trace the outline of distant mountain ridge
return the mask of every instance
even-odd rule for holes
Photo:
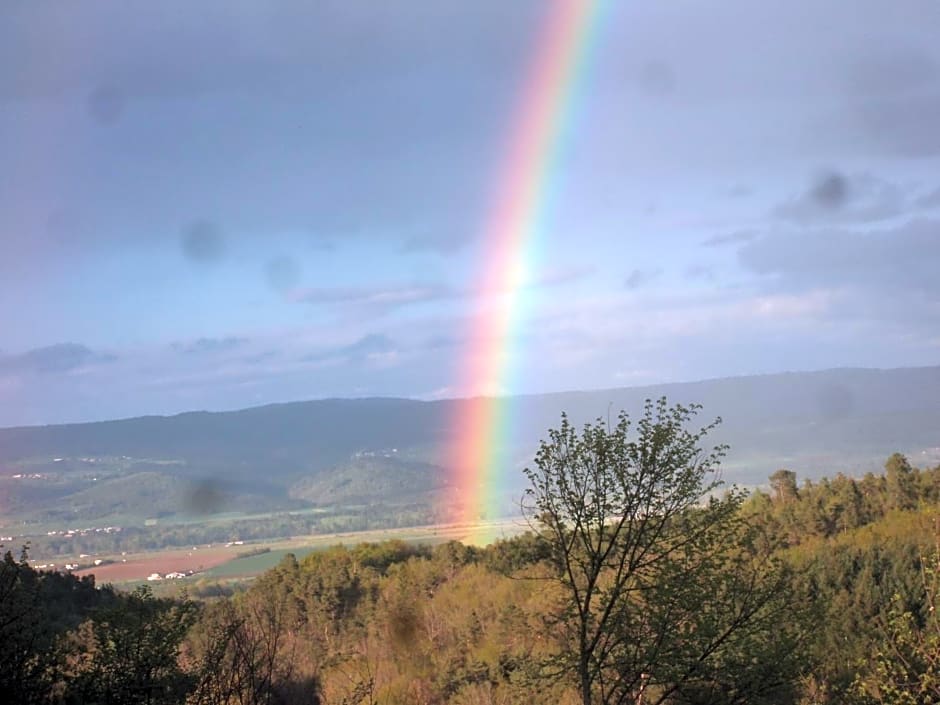
[[[152,502],[155,495],[167,496],[210,481],[229,506],[295,507],[321,498],[332,503],[419,499],[449,489],[448,452],[460,429],[455,422],[467,400],[418,401],[391,397],[294,402],[221,412],[189,412],[171,416],[146,416],[114,421],[0,429],[0,509],[9,514],[69,507],[69,497],[79,492],[88,517],[96,513],[94,497],[101,497],[102,513],[115,512],[107,487],[128,494],[127,476],[143,472],[149,487],[164,488],[126,504],[136,507]],[[940,366],[886,370],[848,369],[773,374],[600,390],[527,395],[506,399],[514,426],[512,461],[507,468],[507,491],[517,492],[523,483],[519,467],[528,461],[548,429],[556,426],[563,411],[577,424],[623,410],[638,415],[645,399],[666,396],[670,402],[702,404],[702,424],[720,415],[724,422],[711,440],[730,443],[726,478],[747,484],[762,482],[775,468],[787,466],[805,476],[842,471],[854,474],[877,468],[892,451],[906,452],[914,464],[940,463]],[[25,472],[44,476],[37,480],[10,479]],[[369,483],[384,473],[396,476]]]

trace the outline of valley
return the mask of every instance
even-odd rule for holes
[[[274,405],[231,412],[201,412],[72,425],[0,429],[0,536],[8,546],[29,542],[34,556],[46,562],[83,553],[109,555],[222,544],[235,540],[268,541],[296,536],[328,536],[447,524],[466,501],[454,481],[448,455],[460,430],[453,424],[469,400],[335,399]],[[645,398],[668,395],[671,401],[699,400],[705,419],[720,411],[723,420],[713,436],[732,447],[723,471],[725,481],[747,487],[762,486],[773,471],[786,467],[809,479],[838,472],[857,477],[880,469],[885,457],[898,450],[925,467],[940,462],[940,367],[888,370],[840,370],[731,378],[680,384],[512,397],[505,401],[515,429],[500,452],[501,476],[494,489],[494,506],[481,522],[515,517],[525,478],[522,472],[539,441],[564,411],[578,424],[620,409],[637,412]]]

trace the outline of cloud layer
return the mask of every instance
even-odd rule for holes
[[[464,375],[478,355],[497,354],[506,378],[484,387],[513,392],[616,385],[799,368],[851,365],[893,366],[940,363],[940,297],[934,263],[940,260],[940,43],[940,4],[925,0],[887,6],[880,0],[841,3],[635,2],[612,5],[559,123],[560,135],[537,174],[512,171],[546,2],[339,2],[256,4],[209,0],[198,13],[179,0],[150,5],[93,0],[83,3],[13,2],[0,23],[0,365],[0,424],[33,423],[202,408],[230,408],[295,398],[376,394],[431,396],[480,392]],[[505,232],[505,194],[531,188],[531,209],[507,242],[493,243],[493,232]],[[485,282],[521,281],[515,292]]]

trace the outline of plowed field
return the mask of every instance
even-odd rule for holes
[[[230,549],[222,548],[202,548],[194,550],[165,551],[149,555],[143,554],[126,557],[126,563],[120,558],[115,559],[115,563],[74,571],[77,576],[95,574],[97,584],[145,579],[153,573],[165,574],[171,572],[187,573],[191,570],[195,573],[210,569],[236,557],[236,553]]]

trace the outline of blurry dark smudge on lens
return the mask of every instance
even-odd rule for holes
[[[198,515],[214,514],[220,511],[224,503],[224,496],[218,481],[211,478],[206,478],[191,485],[187,490],[184,497],[184,508],[188,513]]]
[[[821,207],[835,210],[841,208],[848,199],[849,189],[846,178],[838,172],[830,171],[819,176],[811,188],[809,194],[814,202]]]
[[[225,253],[225,242],[224,237],[219,226],[209,220],[198,220],[184,228],[181,239],[181,245],[184,255],[193,262],[204,264],[210,264],[221,260]]]

